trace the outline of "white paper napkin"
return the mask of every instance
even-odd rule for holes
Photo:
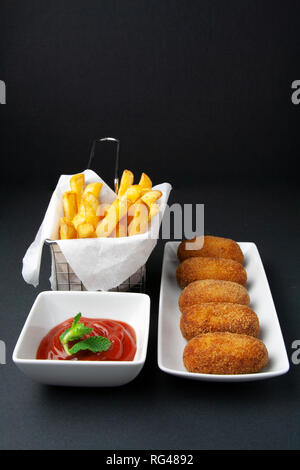
[[[43,221],[34,241],[28,249],[23,260],[23,267],[22,274],[25,281],[33,286],[38,286],[42,251],[45,240],[50,239],[55,240],[73,271],[81,281],[87,290],[108,290],[118,286],[145,264],[157,242],[160,224],[168,199],[171,188],[171,184],[165,183],[152,187],[162,192],[162,196],[157,202],[160,207],[160,212],[152,220],[149,232],[129,237],[111,238],[78,239],[70,240],[58,240],[59,220],[63,215],[62,200],[63,193],[70,189],[69,185],[70,179],[73,175],[62,175],[59,179],[57,186],[54,191]],[[100,202],[111,204],[117,196],[102,179],[92,170],[84,170],[86,184],[98,181],[103,183],[100,195]],[[52,288],[55,288],[55,273],[52,259],[52,274],[50,280]]]

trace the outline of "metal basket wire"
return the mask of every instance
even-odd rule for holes
[[[58,244],[54,241],[50,240],[46,240],[46,244],[50,246],[52,262],[53,262],[55,278],[55,290],[66,291],[64,290],[73,291],[85,291],[86,289],[81,281],[74,272],[61,251]],[[146,276],[146,265],[143,265],[140,269],[117,287],[110,290],[112,291],[121,292],[125,291],[136,292],[145,292]]]
[[[47,239],[45,242],[50,247],[52,263],[54,267],[55,283],[55,289],[62,291],[85,291],[86,289],[81,281],[70,266],[56,241]],[[120,285],[109,291],[122,292],[128,291],[133,292],[145,292],[146,282],[146,265],[144,265]],[[118,191],[119,181],[119,140],[111,137],[108,137],[94,140],[91,151],[88,167],[89,169],[95,153],[95,147],[97,142],[109,141],[117,143],[117,153],[115,170],[114,187],[116,192]]]

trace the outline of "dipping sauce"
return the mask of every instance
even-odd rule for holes
[[[71,327],[74,318],[71,318],[52,328],[46,336],[42,340],[37,351],[36,359],[65,360],[80,361],[133,361],[136,351],[136,335],[134,330],[131,326],[124,322],[107,319],[98,319],[81,317],[79,321],[87,327],[94,329],[89,335],[85,335],[81,340],[90,336],[103,336],[109,339],[111,343],[109,350],[95,353],[88,350],[84,350],[70,356],[66,352],[60,340],[60,335],[67,329]],[[70,348],[79,341],[69,342]]]

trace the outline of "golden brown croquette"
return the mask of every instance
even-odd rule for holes
[[[217,302],[210,302],[208,303],[197,304],[185,307],[181,316],[180,325],[181,331],[184,337],[189,340],[200,334],[211,332],[229,332],[243,334],[258,337],[259,333],[259,321],[255,312],[247,306],[238,304]]]
[[[213,257],[220,258],[231,259],[240,263],[243,264],[244,260],[244,257],[240,247],[236,242],[231,239],[213,236],[204,236],[204,243],[202,248],[198,248],[196,249],[189,245],[197,240],[199,245],[202,237],[196,237],[190,240],[186,240],[181,242],[178,248],[177,254],[180,261],[184,260],[191,257]]]
[[[199,280],[191,283],[183,290],[179,298],[179,307],[182,312],[185,306],[199,303],[214,302],[227,302],[245,305],[249,305],[250,301],[249,295],[246,289],[241,285],[231,281],[215,280]]]
[[[247,274],[242,265],[238,262],[230,259],[207,257],[192,257],[186,259],[178,266],[176,274],[178,284],[182,289],[190,283],[197,280],[212,279],[217,280],[225,280],[235,282],[245,286],[247,279]]]
[[[208,333],[199,335],[190,340],[184,349],[183,358],[184,365],[189,372],[203,373],[208,374],[247,374],[259,372],[268,364],[268,353],[264,343],[260,340],[251,336],[227,332],[218,332],[216,333]]]

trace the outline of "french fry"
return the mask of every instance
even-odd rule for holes
[[[127,218],[127,226],[128,228],[133,219],[135,211],[135,207],[137,203],[138,204],[140,200],[138,200],[135,204],[131,205],[128,211]]]
[[[123,197],[130,201],[130,208],[127,215],[127,227],[129,228],[130,225],[133,219],[137,205],[141,202],[141,197],[143,193],[143,189],[138,185],[133,185],[128,188],[128,189]]]
[[[73,176],[70,180],[70,186],[72,191],[76,193],[77,197],[77,207],[79,207],[82,195],[84,190],[85,182],[85,178],[83,173],[81,173]]]
[[[80,205],[79,210],[79,214],[84,217],[86,222],[91,224],[96,228],[100,219],[97,215],[98,209],[100,205],[100,204],[97,197],[92,193],[90,192],[85,193],[87,194],[83,194]]]
[[[95,183],[91,183],[86,186],[83,192],[83,196],[84,196],[88,193],[92,193],[98,200],[103,184],[101,182],[97,182]]]
[[[81,238],[93,238],[96,236],[95,233],[95,229],[93,225],[89,223],[81,223],[83,224],[79,224],[77,228],[78,237]]]
[[[120,220],[116,227],[116,237],[118,238],[122,237],[126,237],[127,235],[128,226],[127,225],[127,216],[126,216],[121,220]]]
[[[100,203],[98,199],[93,193],[89,192],[85,194],[83,194],[81,201],[81,206],[80,204],[79,212],[81,212],[81,210],[85,210],[87,208],[91,208],[94,212],[96,215]],[[82,208],[84,207],[85,209]]]
[[[118,196],[121,197],[125,194],[129,187],[133,184],[134,178],[134,176],[132,172],[128,170],[124,170],[121,178],[120,187],[119,186]]]
[[[149,214],[149,221],[158,213],[160,209],[158,205],[159,204],[153,203],[150,205]]]
[[[128,230],[128,235],[131,236],[143,233],[147,231],[148,227],[148,215],[149,211],[147,205],[142,202],[137,202],[134,206],[134,213],[133,218],[129,225]],[[131,212],[132,206],[129,210],[129,214]]]
[[[92,224],[94,227],[95,230],[100,220],[100,218],[95,215],[91,214],[87,214],[86,213],[85,218],[86,223]]]
[[[132,204],[134,204],[141,196],[142,191],[139,185],[131,185],[133,186],[129,187],[123,197],[124,198],[125,198]]]
[[[162,196],[162,195],[161,191],[157,190],[151,190],[144,194],[141,198],[142,201],[150,208],[151,205],[158,199]]]
[[[77,233],[75,228],[71,221],[67,218],[66,217],[62,217],[60,220],[60,228],[59,232],[60,238],[61,240],[68,239],[72,239],[77,238]]]
[[[148,188],[141,188],[141,196],[142,196],[149,192],[150,190],[151,192],[151,187],[150,189]]]
[[[99,199],[99,195],[103,184],[99,182],[91,183],[85,187],[85,179],[83,173],[74,175],[70,180],[70,185],[71,191],[66,191],[63,195],[63,202],[64,216],[60,221],[60,236],[62,239],[100,237],[122,237],[144,233],[148,228],[148,223],[159,211],[159,207],[155,202],[163,195],[160,191],[152,189],[152,181],[146,173],[142,173],[139,184],[133,184],[134,180],[134,176],[132,172],[128,170],[124,170],[121,180],[120,186],[117,197],[113,204],[100,204]]]
[[[144,189],[150,190],[152,187],[152,182],[148,175],[144,173],[142,173],[139,183],[139,186]]]
[[[111,204],[104,203],[99,205],[97,210],[96,213],[96,214],[99,218],[99,222],[103,220],[103,219],[106,215],[108,210],[111,205]]]
[[[77,212],[77,196],[75,192],[72,191],[68,191],[63,194],[62,200],[63,198],[63,205],[64,215],[68,220],[72,221]]]
[[[122,218],[126,216],[128,210],[131,204],[131,203],[125,196],[120,199],[116,199],[113,203],[108,209],[106,215],[101,222],[98,223],[96,230],[97,237],[108,237],[112,234],[116,227],[118,223]]]
[[[120,220],[113,231],[110,236],[111,238],[115,238],[126,237],[127,235],[127,218],[125,215],[121,221]]]
[[[85,218],[86,217],[80,214],[76,214],[76,215],[73,219],[72,221],[73,225],[77,231],[79,225],[82,224],[87,223]]]

